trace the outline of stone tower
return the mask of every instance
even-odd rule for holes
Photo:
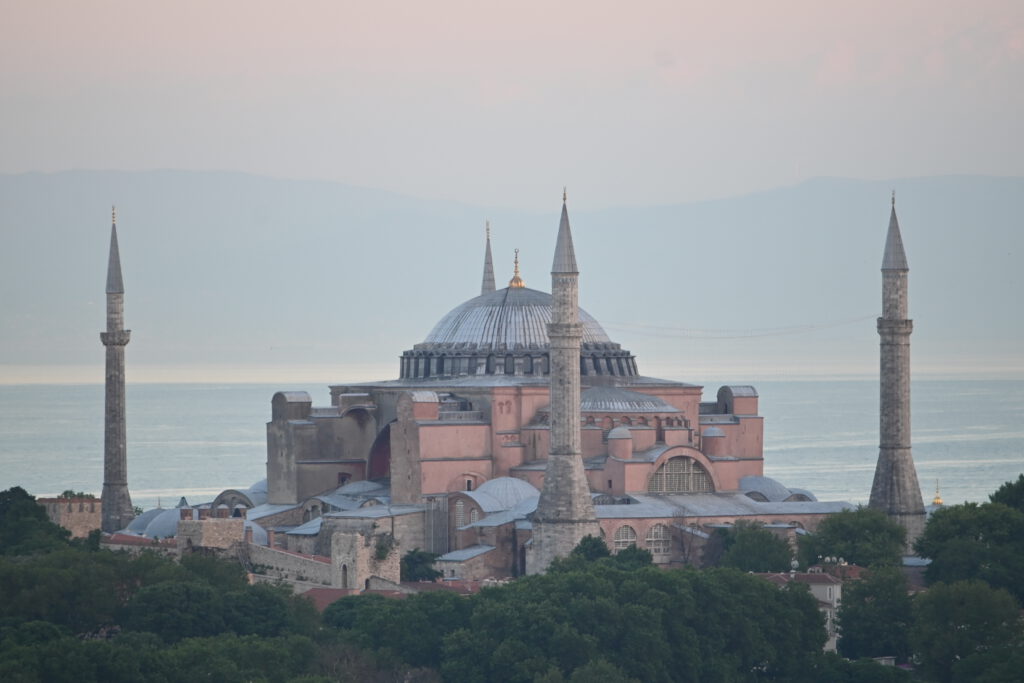
[[[104,478],[102,493],[102,532],[112,533],[126,527],[134,516],[127,483],[124,346],[129,342],[130,331],[123,328],[123,301],[124,289],[121,270],[116,229],[116,214],[112,212],[112,225],[106,289],[107,329],[100,335],[102,343],[106,348],[105,401]]]
[[[876,321],[880,340],[880,449],[868,506],[883,511],[906,528],[908,549],[924,529],[925,510],[911,451],[910,354],[910,338],[913,323],[908,317],[908,277],[909,269],[895,212],[894,196],[882,265],[883,287],[883,315]]]
[[[582,461],[580,397],[580,354],[582,330],[579,320],[578,295],[578,273],[564,194],[563,204],[551,275],[553,300],[552,321],[548,326],[550,345],[550,448],[543,487],[532,521],[533,529],[531,546],[526,558],[527,574],[544,573],[554,558],[567,556],[586,535],[599,537],[600,531]]]
[[[491,248],[490,229],[489,220],[486,224],[486,241],[484,267],[482,280],[481,295],[487,294],[496,290]]]

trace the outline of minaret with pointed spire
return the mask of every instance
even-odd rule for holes
[[[129,342],[130,331],[123,328],[123,301],[124,289],[119,254],[116,226],[116,211],[112,209],[112,225],[106,287],[107,329],[100,335],[102,343],[106,347],[104,475],[102,494],[102,532],[112,533],[126,527],[134,516],[127,481],[124,347]]]
[[[481,295],[487,294],[496,290],[491,248],[491,233],[489,221],[486,221],[486,241],[484,267],[482,280]]]
[[[566,205],[566,197],[563,191],[563,204],[551,275],[553,300],[552,321],[548,326],[550,345],[550,446],[542,492],[532,519],[533,532],[530,550],[527,554],[526,570],[528,574],[543,573],[555,558],[567,556],[586,535],[599,537],[600,531],[582,461],[580,395],[580,350],[582,330],[579,320],[578,295],[578,273]]]
[[[910,337],[913,326],[908,316],[908,266],[895,209],[895,193],[893,193],[891,213],[882,265],[883,285],[883,315],[876,321],[880,340],[880,449],[868,506],[882,510],[906,528],[908,550],[923,531],[925,520],[923,500],[912,456],[911,440],[910,365]]]

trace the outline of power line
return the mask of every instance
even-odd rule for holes
[[[705,329],[685,327],[660,326],[625,323],[602,323],[603,326],[650,336],[670,338],[707,339],[737,339],[797,335],[863,322],[875,318],[874,314],[836,321],[804,324],[800,325],[768,328],[732,329]]]

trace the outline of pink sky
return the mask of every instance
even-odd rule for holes
[[[284,177],[321,178],[424,196],[512,206],[547,206],[564,183],[586,205],[662,203],[723,196],[784,185],[821,175],[879,178],[956,173],[1024,175],[1024,143],[1019,132],[1024,102],[1024,6],[1019,0],[971,2],[776,2],[772,3],[596,2],[246,2],[18,2],[3,0],[0,29],[0,173],[70,169],[230,169]]]

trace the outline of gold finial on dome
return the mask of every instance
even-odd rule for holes
[[[939,481],[937,478],[936,483],[936,491],[935,495],[933,499],[933,505],[944,505],[943,500],[940,494],[939,485]]]
[[[525,283],[520,275],[518,253],[519,255],[519,248],[515,249],[514,268],[514,274],[509,283],[509,288],[525,288]]]

